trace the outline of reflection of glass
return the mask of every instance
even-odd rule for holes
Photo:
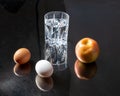
[[[46,78],[41,78],[41,77],[37,75],[35,79],[36,84],[37,86],[40,90],[45,92],[51,90],[53,87],[53,81],[52,77]]]
[[[47,12],[49,13],[45,14],[44,18],[45,22],[45,59],[46,59],[52,63],[56,71],[58,68],[58,70],[62,70],[66,68],[67,68],[67,43],[68,33],[69,19],[69,15],[67,13],[58,11],[53,11],[51,12]]]
[[[94,77],[97,71],[97,66],[95,62],[87,64],[85,63],[83,63],[78,60],[76,60],[74,67],[75,72],[77,76],[79,79],[88,80]]]
[[[14,68],[13,69],[15,75],[20,77],[25,76],[29,74],[31,70],[31,64],[29,63],[25,63],[27,64],[15,64]]]

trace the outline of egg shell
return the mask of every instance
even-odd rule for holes
[[[51,63],[49,61],[45,60],[40,60],[36,63],[35,67],[36,73],[41,77],[45,78],[46,77],[50,77],[53,73],[53,67]]]
[[[26,63],[30,60],[31,56],[31,52],[26,48],[21,48],[17,50],[14,54],[13,58],[15,63],[24,64]]]

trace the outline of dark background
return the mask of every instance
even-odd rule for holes
[[[120,1],[118,0],[60,0],[0,0],[0,96],[119,96],[120,94],[120,74],[119,76],[120,70],[120,45],[119,41],[120,37]],[[67,12],[70,16],[69,36],[68,43],[69,44],[68,49],[68,69],[60,72],[55,72],[52,77],[54,83],[53,87],[50,91],[46,92],[41,91],[36,85],[35,81],[36,73],[34,68],[35,64],[38,60],[43,59],[44,34],[43,17],[46,12],[51,11],[55,11],[53,10],[58,10]],[[74,48],[76,44],[80,39],[85,37],[90,37],[98,41],[100,48],[100,54],[98,59],[96,60],[97,70],[96,76],[89,80],[84,80],[78,79],[74,71],[74,63],[76,59]],[[32,55],[31,62],[31,71],[28,75],[21,77],[16,76],[13,71],[15,64],[13,60],[13,56],[15,51],[21,47],[25,47],[29,49]]]

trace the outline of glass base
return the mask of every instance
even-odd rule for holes
[[[66,69],[67,69],[67,64],[60,64],[62,65],[53,64],[54,71],[62,71]]]

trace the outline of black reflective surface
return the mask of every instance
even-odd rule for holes
[[[119,77],[120,69],[120,47],[119,43],[120,33],[120,1],[118,0],[63,0],[5,0],[0,0],[0,96],[119,96],[120,94],[119,89],[120,91],[120,75]],[[38,60],[43,59],[44,32],[43,19],[44,14],[49,11],[53,11],[54,10],[58,10],[67,12],[70,16],[69,38],[68,43],[69,44],[68,49],[68,69],[60,72],[55,72],[51,77],[44,80],[38,77],[35,71],[35,64]],[[97,67],[97,71],[94,77],[88,80],[79,79],[76,75],[74,70],[74,66],[76,59],[75,53],[74,49],[76,44],[80,39],[85,37],[90,37],[98,41],[100,48],[100,53],[99,57],[95,63]],[[13,60],[13,56],[15,51],[22,47],[27,47],[31,52],[32,56],[30,61],[28,65],[22,66],[16,65]]]

